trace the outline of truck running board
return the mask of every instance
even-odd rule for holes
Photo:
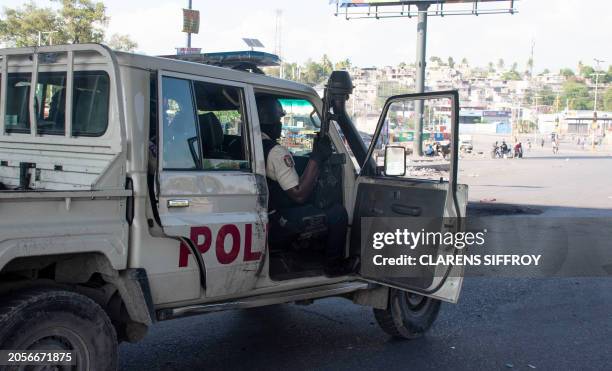
[[[157,311],[157,316],[160,321],[186,316],[233,309],[243,309],[298,301],[336,296],[353,292],[359,290],[371,288],[374,285],[364,282],[345,282],[313,287],[305,288],[283,292],[268,294],[264,294],[252,297],[231,301],[201,304],[171,309],[165,309]]]

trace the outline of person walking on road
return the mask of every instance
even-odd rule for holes
[[[545,143],[545,139],[543,137],[541,140],[541,147],[543,148]]]

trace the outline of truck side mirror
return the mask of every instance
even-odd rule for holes
[[[406,173],[406,149],[402,146],[386,146],[385,151],[384,165],[384,169],[385,175],[390,176],[404,176]]]

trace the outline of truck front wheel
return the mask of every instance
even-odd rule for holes
[[[387,309],[374,309],[374,315],[379,325],[385,332],[394,337],[408,339],[413,339],[421,337],[431,326],[437,317],[441,303],[439,300],[408,292],[394,289],[390,289],[389,296],[389,303]]]
[[[117,370],[117,336],[110,320],[104,310],[96,303],[87,297],[76,293],[57,289],[33,289],[0,300],[0,349],[13,350],[72,352],[78,369],[87,370]]]

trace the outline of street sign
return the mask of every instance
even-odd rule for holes
[[[187,9],[183,9],[183,28],[182,32],[187,33],[193,33],[197,34],[199,32],[200,16],[199,10]]]

